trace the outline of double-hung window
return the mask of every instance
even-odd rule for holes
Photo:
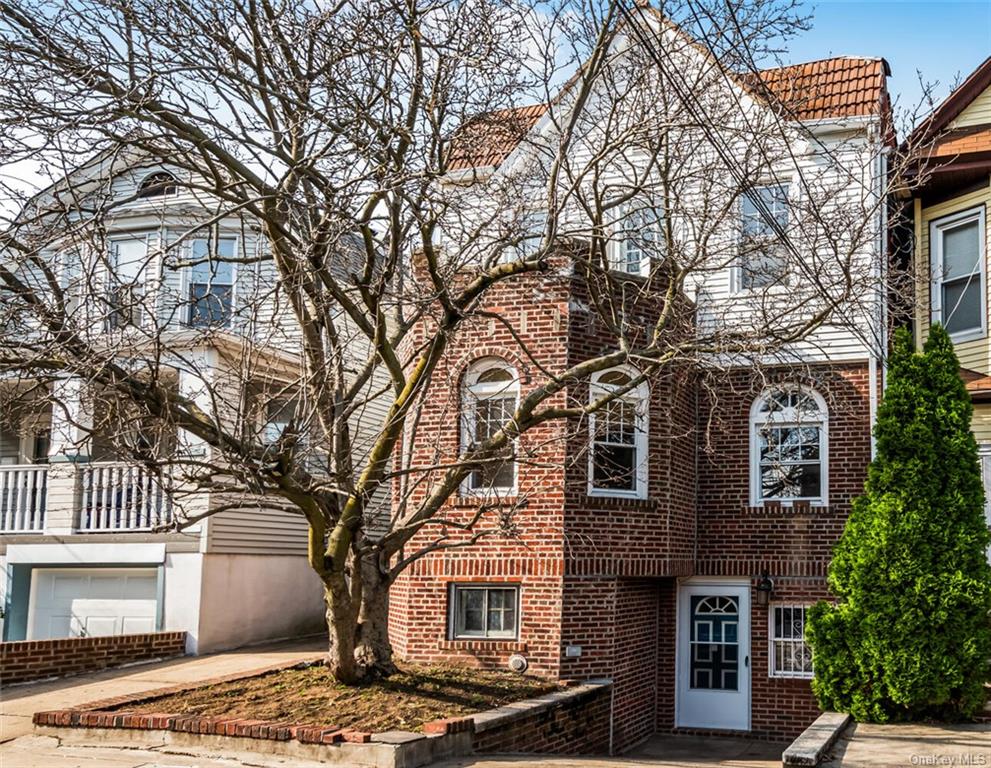
[[[770,638],[771,646],[769,650],[771,677],[801,678],[813,678],[812,651],[805,640],[805,632],[807,608],[803,606],[783,605],[774,604],[770,613]]]
[[[109,298],[111,306],[110,318],[112,327],[119,328],[129,325],[139,325],[143,319],[145,278],[148,267],[150,232],[139,232],[113,237],[110,241],[110,253]]]
[[[757,187],[744,194],[741,199],[741,245],[739,271],[739,287],[743,290],[756,290],[784,282],[787,276],[787,251],[785,239],[789,221],[788,185],[776,184]]]
[[[756,506],[768,501],[794,502],[803,501],[825,505],[827,498],[827,412],[825,403],[816,392],[796,386],[775,389],[766,393],[755,402],[751,414],[751,445],[752,503]]]
[[[657,245],[660,239],[661,219],[660,213],[652,206],[645,206],[641,204],[628,204],[621,207],[609,251],[610,268],[614,271],[628,274],[649,275],[651,259],[656,256]]]
[[[190,270],[188,294],[188,325],[195,327],[220,327],[229,325],[233,314],[234,296],[234,260],[236,249],[236,239],[231,237],[193,239],[191,246],[192,266]]]
[[[292,422],[296,412],[296,404],[295,400],[273,399],[266,403],[265,421],[262,433],[262,440],[265,445],[273,445],[281,439]]]
[[[462,585],[456,584],[451,586],[449,598],[449,634],[452,639],[513,639],[517,637],[519,621],[519,591],[517,586],[489,585]]]
[[[536,210],[527,213],[521,217],[521,238],[517,247],[515,255],[517,259],[527,259],[533,257],[539,250],[544,240],[547,228],[548,218],[546,211]]]
[[[589,428],[591,436],[588,491],[590,495],[641,498],[646,497],[647,477],[647,413],[648,393],[645,383],[630,387],[636,373],[623,369],[612,369],[594,374],[590,388],[590,403],[594,404],[603,398],[612,397],[589,415]]]
[[[985,209],[980,207],[932,222],[930,228],[933,282],[932,287],[932,322],[941,322],[953,339],[982,337],[986,332],[985,261]]]
[[[469,369],[465,378],[462,414],[462,444],[465,451],[478,446],[491,438],[510,423],[517,409],[520,391],[518,378],[514,369],[503,361],[496,358],[489,358],[475,362]],[[513,492],[516,485],[516,464],[514,458],[515,441],[511,441],[507,447],[483,458],[481,466],[470,473],[466,481],[466,490],[475,493],[493,492],[506,494]]]

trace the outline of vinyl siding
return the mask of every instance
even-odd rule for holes
[[[983,125],[991,125],[991,88],[989,88],[968,105],[952,124],[952,128],[962,128]]]
[[[972,420],[972,430],[978,442],[984,444],[991,445],[991,404],[975,404]]]
[[[987,211],[991,206],[991,184],[981,189],[923,209],[920,201],[916,200],[915,224],[916,258],[916,323],[919,330],[918,343],[920,347],[926,341],[931,323],[931,292],[933,284],[930,243],[930,222],[948,215],[985,205],[985,282],[984,289],[986,301],[988,297],[987,276],[991,270],[988,257],[991,252],[991,229],[987,227]],[[991,344],[986,336],[981,338],[955,343],[961,367],[980,372],[985,375],[991,374]]]
[[[236,510],[228,510],[210,517],[206,552],[232,554],[236,553],[278,555],[305,555],[307,551],[307,524],[303,517],[278,510],[254,509],[247,508]]]

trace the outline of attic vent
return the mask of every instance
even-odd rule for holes
[[[159,171],[148,174],[141,182],[138,188],[137,195],[138,198],[148,198],[176,194],[177,190],[177,180],[172,174],[164,171]]]

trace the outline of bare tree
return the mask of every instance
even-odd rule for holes
[[[388,589],[403,569],[429,553],[511,533],[528,494],[480,493],[457,515],[445,506],[467,484],[480,492],[516,461],[552,474],[563,468],[541,460],[546,444],[583,433],[586,417],[621,400],[632,389],[678,370],[800,360],[839,329],[853,329],[872,350],[883,346],[883,217],[889,190],[881,159],[891,142],[884,109],[826,135],[794,120],[816,96],[805,82],[790,90],[758,72],[805,23],[788,0],[676,0],[657,10],[614,2],[582,5],[488,0],[324,4],[302,0],[188,3],[183,0],[0,0],[0,120],[11,217],[3,236],[1,367],[17,386],[3,389],[6,409],[23,408],[28,397],[51,400],[78,439],[90,439],[154,474],[180,505],[171,525],[181,527],[246,504],[306,519],[310,566],[325,588],[332,672],[348,684],[394,669],[386,628]],[[608,342],[581,359],[551,362],[511,326],[534,375],[507,408],[498,377],[488,382],[486,425],[451,443],[419,419],[420,405],[450,390],[468,333],[482,324],[506,324],[495,299],[525,285],[548,289],[563,282],[580,287],[589,321]],[[155,220],[166,233],[130,260],[114,232],[136,214]],[[46,190],[29,197],[8,175],[30,165],[52,180]],[[588,397],[589,376],[628,362],[636,373]],[[233,270],[237,272],[236,300],[217,288]],[[785,201],[768,182],[783,177],[794,190]],[[462,401],[453,399],[449,424],[462,420]],[[175,287],[181,271],[206,276]]]

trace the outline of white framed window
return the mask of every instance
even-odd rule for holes
[[[952,338],[957,341],[984,337],[987,332],[987,319],[985,277],[985,208],[981,206],[930,222],[930,243],[932,276],[931,295],[931,318],[933,323],[941,322]]]
[[[828,500],[828,414],[825,402],[817,392],[795,385],[769,389],[755,401],[751,410],[751,504],[758,507],[767,501],[778,501],[789,504],[799,500],[825,506]]]
[[[187,302],[187,325],[194,327],[222,327],[229,326],[233,317],[235,269],[234,260],[237,250],[237,237],[195,238],[190,242],[190,259],[192,263],[188,273]]]
[[[297,410],[296,400],[275,398],[268,401],[265,405],[265,419],[262,432],[262,442],[266,445],[272,445],[278,442],[292,422]]]
[[[140,199],[169,196],[177,194],[178,188],[177,181],[174,175],[166,171],[153,171],[145,176],[138,185],[137,192],[137,197]]]
[[[609,254],[610,270],[627,274],[646,275],[650,274],[651,256],[656,253],[657,245],[661,239],[661,212],[655,207],[636,204],[627,204],[619,208],[620,212],[615,224],[612,238],[609,245]]]
[[[108,279],[109,299],[112,309],[110,316],[110,327],[121,328],[130,325],[139,325],[143,318],[145,285],[150,255],[150,245],[155,233],[149,232],[135,232],[112,236],[109,241],[110,273]]]
[[[770,184],[753,188],[742,196],[740,202],[740,251],[737,282],[738,290],[750,291],[785,283],[788,275],[787,250],[782,238],[789,225],[789,215],[788,184]]]
[[[454,639],[517,639],[519,630],[519,587],[515,585],[504,585],[451,584],[449,595],[449,638]]]
[[[469,367],[464,380],[461,433],[462,446],[466,450],[492,437],[512,419],[518,406],[520,390],[519,379],[514,368],[499,358],[487,358],[475,362]],[[472,471],[467,477],[462,490],[469,493],[484,493],[511,494],[515,492],[517,467],[514,458],[515,440],[503,454],[487,461],[481,468]]]
[[[599,372],[593,375],[590,386],[590,404],[608,395],[617,395],[598,410],[589,415],[590,444],[588,470],[588,495],[638,498],[645,498],[647,489],[647,437],[649,392],[645,381],[629,389],[630,385],[639,374],[635,370],[623,367]]]
[[[769,636],[770,640],[769,657],[769,677],[788,678],[804,678],[809,679],[813,677],[812,653],[805,639],[805,633],[807,606],[772,604],[769,613]]]
[[[543,242],[546,232],[548,219],[547,212],[543,210],[532,210],[523,215],[520,221],[522,238],[515,249],[515,259],[526,259],[535,255],[539,250]]]

